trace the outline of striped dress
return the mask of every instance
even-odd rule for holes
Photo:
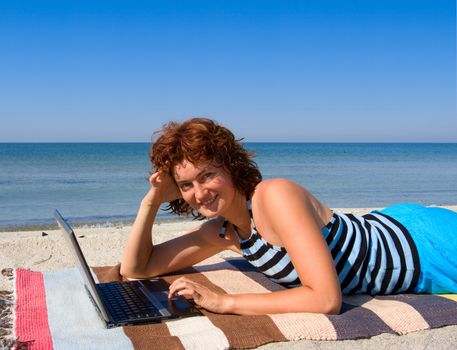
[[[353,294],[364,293],[373,295],[382,294],[391,294],[412,291],[416,285],[419,277],[420,265],[416,247],[408,231],[398,222],[387,215],[375,212],[361,216],[334,212],[331,221],[321,230],[332,256],[343,294]],[[239,235],[241,252],[246,259],[273,281],[289,288],[302,285],[286,250],[282,247],[275,246],[264,240],[257,230],[253,221],[250,201],[248,201],[253,229],[249,238],[243,240]],[[221,229],[221,235],[225,232],[226,222]]]

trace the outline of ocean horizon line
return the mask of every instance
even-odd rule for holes
[[[245,141],[241,140],[241,143],[248,144],[266,144],[270,143],[277,144],[359,144],[368,144],[372,145],[379,144],[400,144],[407,144],[411,145],[416,144],[437,144],[441,145],[450,144],[457,144],[457,141],[387,141],[315,141]],[[141,141],[11,141],[13,142],[5,141],[0,141],[0,144],[150,144],[153,142]]]

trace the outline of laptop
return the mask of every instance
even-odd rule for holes
[[[82,275],[87,292],[97,311],[107,328],[122,326],[161,322],[170,319],[202,315],[195,305],[181,296],[175,296],[171,299],[168,298],[168,292],[169,284],[161,278],[103,283],[97,283],[94,278],[84,256],[71,226],[56,208],[53,214],[63,232],[69,247],[77,259],[77,265]]]

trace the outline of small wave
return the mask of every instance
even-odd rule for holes
[[[85,184],[96,183],[96,181],[94,180],[90,180],[72,179],[67,179],[63,180],[58,180],[55,182],[62,184]]]
[[[57,229],[57,225],[55,221],[49,220],[32,220],[25,222],[20,223],[3,220],[0,223],[0,232],[9,232],[32,231],[40,231]]]
[[[14,232],[37,231],[55,230],[58,229],[58,225],[54,222],[48,222],[50,223],[32,224],[28,224],[12,225],[11,223],[6,225],[0,223],[0,233],[5,232]],[[79,222],[69,221],[73,228],[78,229],[88,229],[111,228],[118,228],[126,226],[129,226],[133,224],[133,219],[131,220],[108,221],[96,222]],[[158,217],[155,221],[156,224],[167,222],[176,222],[191,221],[194,219],[185,217]]]

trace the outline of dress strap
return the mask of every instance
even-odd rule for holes
[[[220,238],[224,238],[226,233],[228,222],[228,220],[224,220],[223,225],[222,225],[220,230],[219,232],[219,236]]]
[[[252,207],[251,201],[248,196],[247,198],[247,202],[249,214],[251,219],[251,223],[253,230],[257,231],[255,223],[253,218]]]

